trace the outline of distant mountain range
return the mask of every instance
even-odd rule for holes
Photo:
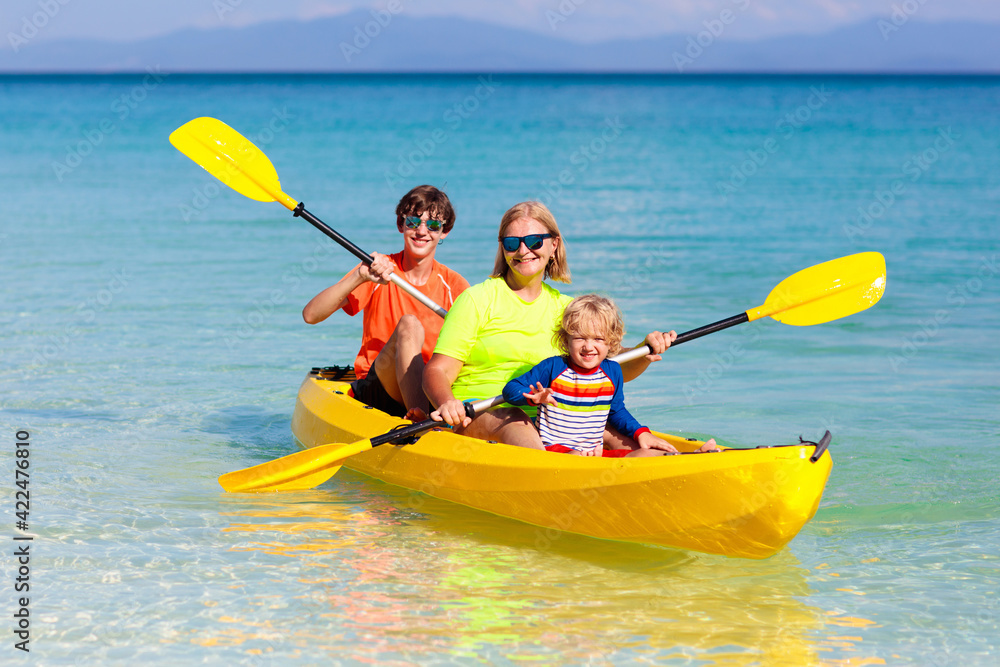
[[[153,38],[129,42],[17,39],[17,32],[7,36],[0,51],[0,72],[126,72],[158,67],[165,72],[493,72],[790,73],[823,72],[854,73],[1000,73],[1000,25],[966,22],[924,23],[901,16],[864,22],[816,35],[791,35],[753,41],[726,40],[726,24],[709,21],[700,32],[583,44],[549,35],[456,18],[421,18],[364,11],[304,22],[284,21],[262,23],[242,28],[188,29]]]

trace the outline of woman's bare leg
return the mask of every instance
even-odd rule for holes
[[[502,408],[477,415],[467,427],[455,427],[455,432],[466,436],[488,440],[493,440],[507,444],[524,447],[539,449],[544,449],[540,436],[531,421],[521,410],[514,408]]]

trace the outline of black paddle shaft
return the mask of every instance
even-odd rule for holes
[[[301,217],[354,255],[367,265],[371,265],[373,258],[366,252],[304,208],[304,203],[300,202],[293,211],[294,217]],[[737,325],[748,322],[749,318],[746,311],[732,317],[680,334],[672,344],[677,345]]]
[[[373,447],[389,443],[396,443],[402,440],[406,440],[412,437],[423,433],[436,427],[443,428],[450,428],[442,421],[436,421],[432,419],[428,419],[408,426],[398,428],[382,435],[371,438],[370,442]],[[475,417],[476,411],[472,403],[464,403],[465,411],[470,418]]]
[[[343,236],[304,208],[304,203],[300,202],[293,211],[294,216],[303,218],[323,233],[360,259],[364,263],[370,266],[374,259],[367,253],[348,239]]]
[[[372,447],[390,443],[395,443],[399,441],[404,441],[421,434],[436,427],[447,426],[442,422],[436,421],[428,419],[408,426],[398,428],[370,439]]]
[[[750,321],[746,311],[738,315],[679,334],[676,339],[672,344],[672,346],[696,339],[709,334]]]

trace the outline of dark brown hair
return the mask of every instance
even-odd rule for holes
[[[443,231],[446,233],[450,232],[455,222],[455,212],[447,195],[436,187],[429,185],[422,185],[414,188],[403,196],[396,207],[397,227],[402,230],[404,217],[410,215],[420,215],[425,212],[429,212],[432,218],[443,220]]]

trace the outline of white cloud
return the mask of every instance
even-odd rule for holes
[[[320,0],[305,0],[299,4],[296,18],[306,21],[319,18],[343,15],[355,9],[349,2],[327,2]]]

